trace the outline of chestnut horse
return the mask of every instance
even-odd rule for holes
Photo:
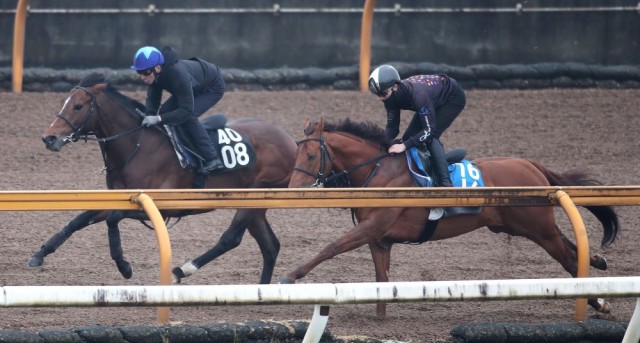
[[[99,141],[105,165],[107,185],[109,189],[179,189],[192,188],[198,183],[200,188],[282,188],[288,185],[295,159],[296,143],[284,130],[258,119],[241,119],[229,123],[227,127],[244,136],[254,148],[256,161],[247,167],[205,177],[190,169],[181,166],[171,142],[165,133],[157,127],[146,128],[141,126],[141,117],[135,111],[144,109],[144,105],[120,93],[106,81],[103,75],[95,73],[86,77],[72,89],[53,123],[43,132],[42,139],[47,149],[58,152],[68,142],[80,139],[91,139]],[[179,282],[206,264],[239,245],[247,229],[257,242],[263,258],[263,267],[259,283],[270,283],[280,244],[266,217],[266,209],[239,209],[235,214],[228,229],[224,232],[215,246],[200,256],[182,266],[173,269],[174,282]],[[31,268],[43,265],[44,257],[54,252],[74,233],[92,224],[107,221],[110,253],[123,277],[129,279],[132,275],[131,265],[123,256],[118,223],[123,219],[149,220],[144,211],[102,210],[90,210],[81,213],[44,243],[26,264]],[[164,210],[160,213],[166,218],[176,218],[213,211],[208,210]],[[204,122],[215,117],[210,115]]]
[[[404,154],[390,155],[386,153],[390,144],[381,128],[369,122],[355,122],[348,119],[336,124],[326,123],[322,119],[317,123],[306,123],[304,131],[305,137],[298,144],[296,164],[289,188],[335,183],[339,176],[347,177],[344,181],[351,187],[413,187],[415,183],[409,170]],[[355,227],[326,247],[315,257],[280,279],[280,283],[292,283],[308,274],[311,270],[327,259],[367,244],[371,252],[375,268],[376,282],[387,282],[390,265],[390,253],[393,243],[413,243],[425,241],[423,235],[430,209],[412,207],[408,208],[353,208],[358,223]],[[575,278],[577,271],[577,257],[576,246],[560,231],[555,222],[553,206],[536,206],[532,207],[482,207],[480,214],[467,214],[442,218],[428,240],[432,241],[452,238],[486,226],[494,233],[503,232],[513,236],[522,236],[536,243],[563,266]],[[543,186],[584,186],[601,184],[582,172],[556,173],[536,162],[520,158],[495,157],[478,159],[473,162],[482,174],[485,186],[490,187]],[[603,247],[609,246],[616,238],[619,226],[617,214],[611,206],[587,206],[586,209],[596,216],[604,228]],[[589,299],[588,303],[597,311],[609,313],[609,304],[601,299]],[[596,255],[590,259],[590,265],[604,271],[608,265],[603,257]],[[386,310],[385,304],[378,304],[377,315],[383,317]]]

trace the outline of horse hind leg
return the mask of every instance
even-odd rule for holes
[[[566,271],[573,277],[577,277],[577,247],[567,239],[554,222],[550,223],[538,223],[539,231],[524,228],[518,229],[519,234],[530,239],[540,246],[552,257],[561,264]],[[610,305],[602,299],[590,298],[587,302],[596,312],[606,313],[610,313]],[[606,270],[606,261],[599,256],[590,258],[590,266],[603,268],[603,262]]]
[[[269,284],[271,281],[276,262],[280,249],[280,243],[266,218],[266,209],[256,214],[252,223],[248,228],[249,232],[256,241],[259,246],[263,259],[263,268],[260,279],[260,284]]]
[[[180,267],[175,267],[172,271],[174,284],[181,283],[182,279],[190,276],[202,267],[220,256],[240,245],[245,231],[252,219],[254,210],[250,209],[241,209],[236,212],[229,227],[221,236],[216,245],[198,257]]]
[[[608,264],[606,259],[603,255],[596,254],[590,257],[590,266],[591,266],[599,270],[603,270],[603,271],[608,269]],[[565,244],[570,247],[573,251],[577,253],[577,248],[575,244],[571,241],[563,234],[562,237]]]
[[[110,250],[110,254],[122,276],[126,279],[130,279],[133,274],[132,268],[129,262],[124,259],[119,228],[118,225],[120,221],[126,217],[125,211],[113,211],[107,218],[106,220],[108,228],[108,237]]]
[[[103,221],[111,211],[84,211],[78,215],[73,219],[61,230],[48,239],[41,247],[39,250],[34,253],[27,263],[26,266],[30,268],[37,268],[42,266],[44,262],[44,258],[48,255],[54,252],[67,240],[72,236],[72,234],[90,225]]]
[[[609,303],[605,299],[601,298],[589,298],[587,302],[595,311],[606,314],[610,313],[611,307]],[[605,270],[609,267],[606,260],[602,255],[597,254],[590,257],[590,266],[600,270]],[[573,278],[577,276],[577,248],[575,244],[571,241],[563,234],[562,235],[563,244],[573,251],[575,258],[576,262],[575,273],[572,273]]]

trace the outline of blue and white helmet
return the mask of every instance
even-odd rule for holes
[[[381,65],[372,72],[370,76],[368,81],[369,89],[373,94],[378,95],[382,95],[396,83],[401,81],[398,71],[394,67],[390,65]]]
[[[164,63],[164,57],[160,51],[156,48],[151,46],[146,46],[141,48],[136,52],[131,69],[138,70],[143,70],[152,68],[156,66]]]

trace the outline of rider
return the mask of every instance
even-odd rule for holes
[[[443,146],[440,141],[440,137],[464,108],[466,103],[466,97],[464,91],[457,81],[446,75],[417,75],[401,80],[398,72],[392,65],[382,65],[372,72],[369,79],[369,90],[382,100],[387,114],[386,137],[393,140],[399,132],[401,110],[409,110],[416,111],[402,138],[402,143],[393,144],[388,150],[389,153],[400,153],[414,146],[419,148],[424,147],[430,152],[437,186],[444,187],[452,187]]]
[[[213,64],[198,58],[181,60],[175,50],[170,47],[164,47],[161,53],[157,48],[150,46],[144,46],[135,53],[132,68],[137,71],[142,81],[147,84],[146,111],[147,116],[143,120],[142,124],[148,127],[162,123],[179,126],[189,135],[192,142],[196,147],[200,155],[204,159],[202,171],[207,173],[223,169],[224,166],[208,134],[197,118],[215,105],[224,95],[225,85],[220,68]],[[160,107],[163,90],[167,90],[171,95]]]

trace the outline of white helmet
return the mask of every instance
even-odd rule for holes
[[[380,96],[382,95],[396,83],[401,81],[398,71],[394,67],[390,65],[381,65],[372,72],[369,78],[368,85],[369,83],[369,90],[374,94]]]

